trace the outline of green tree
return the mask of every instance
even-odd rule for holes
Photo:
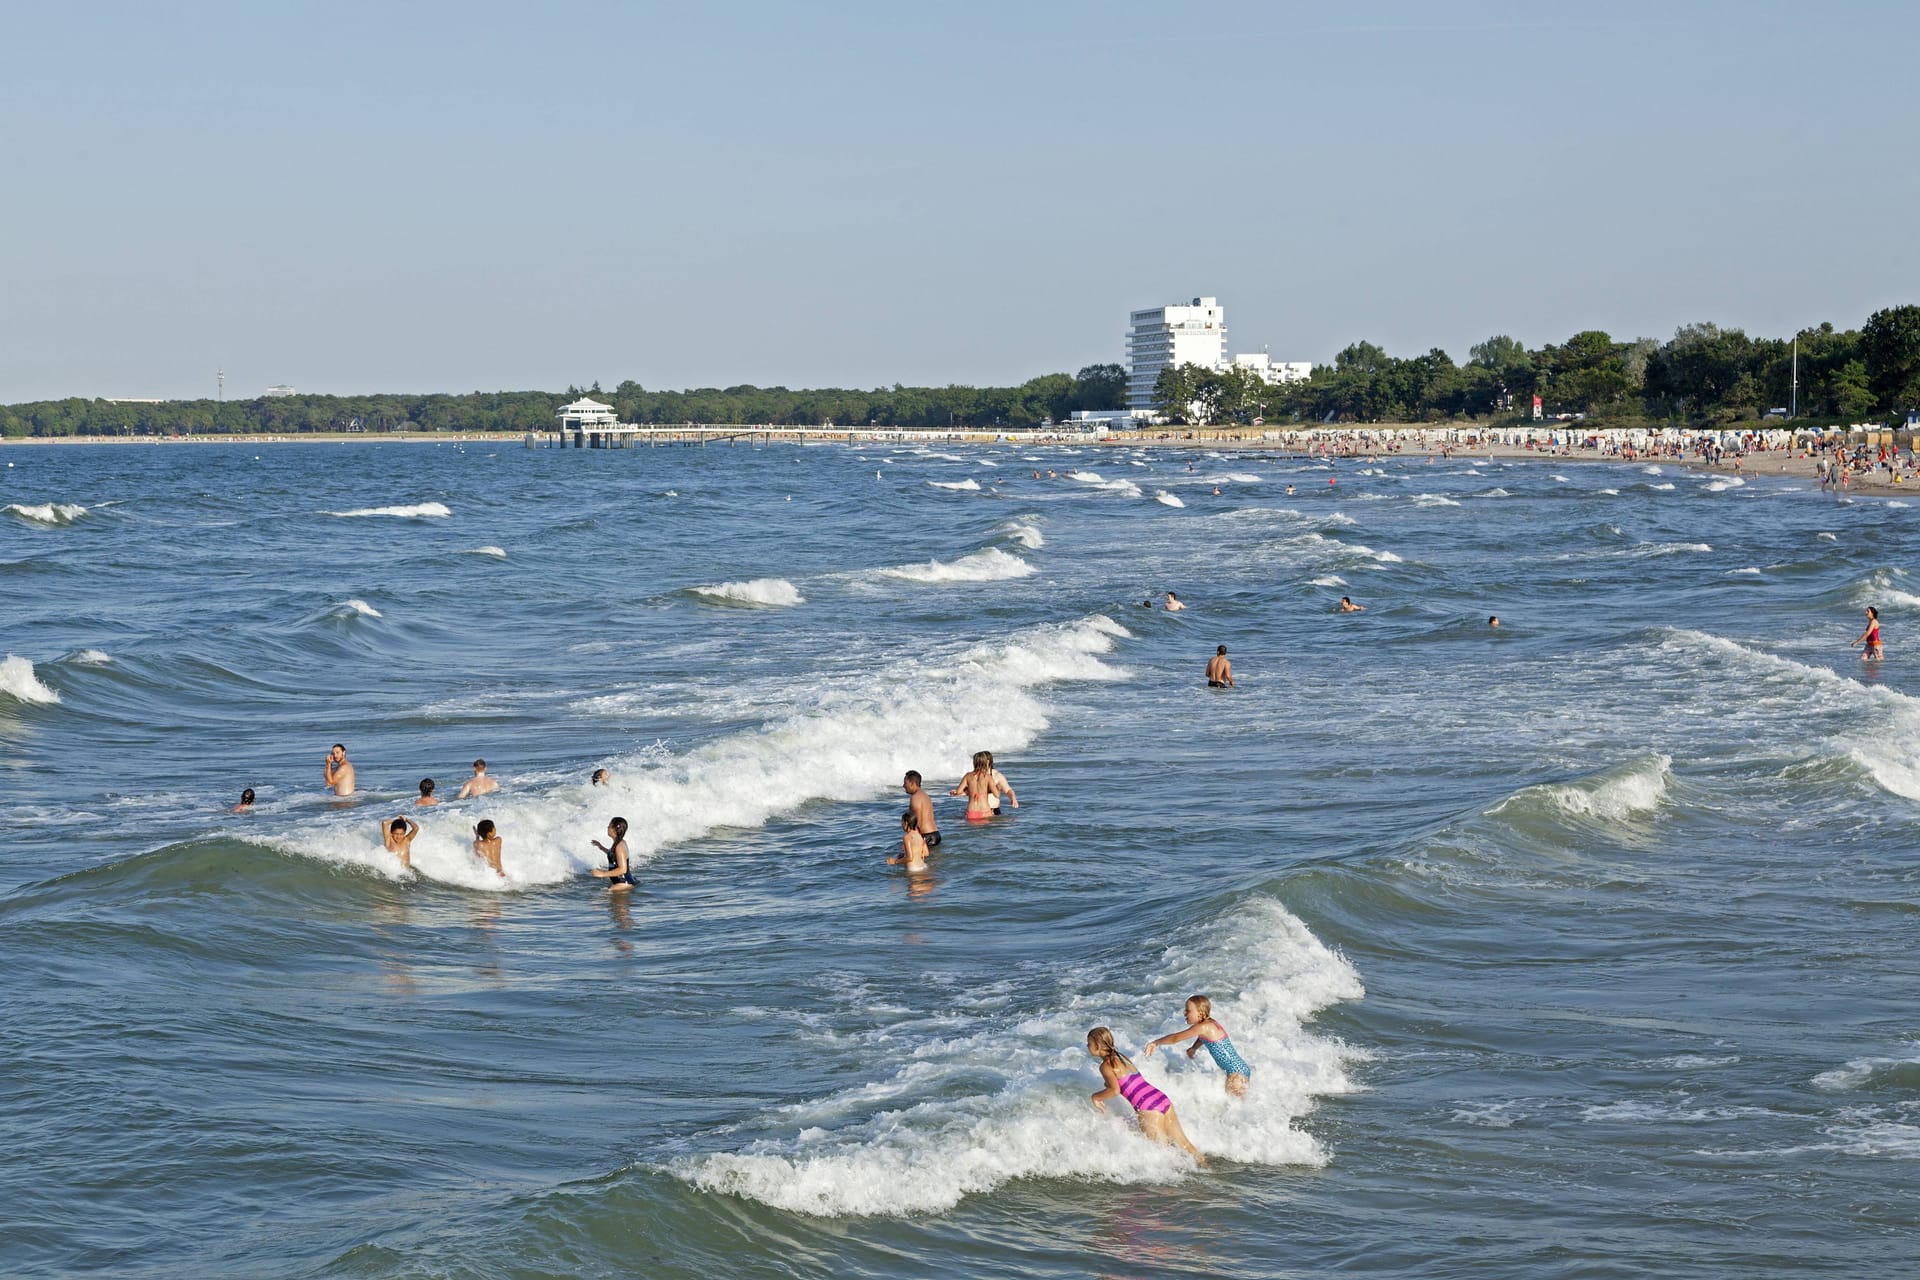
[[[1871,415],[1879,402],[1870,386],[1867,368],[1863,361],[1856,359],[1848,362],[1839,369],[1832,380],[1831,413],[1845,419],[1857,420]]]
[[[1861,330],[1861,350],[1870,387],[1877,398],[1879,406],[1904,410],[1920,405],[1920,306],[1908,305],[1881,310],[1871,316]]]

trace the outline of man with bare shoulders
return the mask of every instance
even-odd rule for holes
[[[931,799],[922,786],[922,776],[918,770],[910,770],[905,774],[902,785],[909,798],[909,811],[915,819],[915,826],[929,850],[936,848],[943,842],[938,827],[938,822]]]
[[[324,785],[338,797],[350,796],[355,791],[355,768],[348,760],[344,744],[334,743],[323,764]]]
[[[1212,688],[1225,687],[1235,687],[1230,661],[1227,656],[1227,647],[1223,644],[1217,647],[1216,655],[1207,663],[1206,674],[1208,686]]]
[[[473,763],[473,776],[467,780],[458,793],[456,799],[463,799],[492,793],[498,789],[498,783],[487,775],[487,765],[483,759],[476,759]]]

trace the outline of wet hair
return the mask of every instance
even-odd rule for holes
[[[1201,1014],[1203,1020],[1211,1018],[1211,1001],[1206,995],[1196,994],[1188,997],[1186,1004],[1196,1007]]]
[[[610,773],[606,768],[602,767],[595,770],[591,776],[590,783],[595,784],[600,784],[610,781]]]
[[[407,828],[407,820],[403,817],[395,817],[389,824],[389,831],[395,834],[404,834]]]
[[[1867,606],[1866,612],[1875,621],[1879,621],[1879,614],[1876,606]]]
[[[1497,625],[1499,620],[1497,615],[1489,616],[1488,623],[1489,626]]]
[[[985,750],[978,753],[979,756],[984,758],[985,762],[988,767],[994,767],[994,761],[993,753],[989,750]]]
[[[902,813],[902,827],[904,831],[918,831],[917,821],[911,809]]]
[[[241,794],[240,803],[245,804],[252,804],[255,800],[255,791],[251,788],[244,788]]]
[[[922,774],[916,770],[908,770],[904,776],[904,781],[910,781],[916,784],[922,783]]]
[[[477,838],[484,839],[492,838],[496,829],[493,821],[483,819],[478,822],[474,829]]]
[[[332,749],[336,749],[344,752],[346,749],[343,743],[335,742],[337,743],[332,744]]]
[[[1343,603],[1351,603],[1350,597],[1343,595],[1341,599]]]
[[[624,839],[629,828],[629,822],[623,817],[615,817],[610,820],[609,826],[616,840]]]
[[[1217,646],[1216,654],[1220,656],[1225,656],[1228,651],[1226,645],[1222,644]]]
[[[987,752],[981,751],[976,751],[972,757],[972,763],[976,769],[990,766],[991,758]]]
[[[483,770],[487,767],[484,759],[476,759],[473,763],[473,768],[476,770]]]
[[[1097,1026],[1089,1031],[1087,1038],[1088,1047],[1100,1056],[1105,1064],[1113,1066],[1117,1070],[1123,1067],[1133,1067],[1131,1060],[1117,1050],[1113,1034],[1110,1029],[1104,1026]]]
[[[435,783],[431,776],[420,780],[418,789],[422,797],[431,797],[435,788]]]

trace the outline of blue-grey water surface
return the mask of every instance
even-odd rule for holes
[[[1837,501],[1784,478],[1543,461],[1343,461],[1003,445],[556,451],[448,443],[5,448],[0,498],[0,1273],[159,1276],[1767,1276],[1920,1274],[1919,728],[1910,626],[1920,615],[1919,527],[1902,501]],[[1176,1027],[1186,994],[1203,991],[1255,1069],[1247,1102],[1231,1103],[1206,1056],[1140,1059],[1212,1162],[1205,1171],[1086,1104],[1099,1079],[1081,1039],[1102,1022],[1131,1050]],[[889,868],[907,767],[933,782],[947,838],[926,878]],[[971,828],[945,792],[984,747],[1019,791],[1017,814]],[[610,816],[629,817],[640,886],[623,902],[586,874]],[[504,785],[495,797],[410,810],[422,775],[449,797],[480,755]],[[349,745],[363,794],[343,807],[320,791],[321,756],[336,738]],[[409,876],[381,849],[375,823],[407,811],[424,825]],[[1889,658],[1871,671],[1848,648],[1870,603],[1885,613]],[[504,885],[467,848],[480,817],[502,829]],[[1226,643],[1241,687],[1209,692],[1200,668]],[[227,814],[243,785],[259,790],[257,813]],[[1186,613],[1140,607],[1172,587]]]

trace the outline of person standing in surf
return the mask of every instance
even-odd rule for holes
[[[949,794],[953,796],[965,795],[967,799],[965,817],[968,822],[984,822],[995,816],[993,781],[993,772],[984,752],[976,752],[973,757],[973,768]]]
[[[493,821],[483,819],[474,826],[473,850],[501,879],[506,879],[502,864],[502,840]]]
[[[434,796],[435,780],[429,777],[421,780],[419,784],[419,795],[415,802],[416,807],[423,806],[436,806],[442,802]]]
[[[592,869],[593,877],[610,879],[609,892],[621,892],[631,890],[636,884],[629,862],[629,853],[625,837],[630,826],[624,817],[615,817],[609,823],[607,833],[612,843],[611,847],[594,840],[593,845],[607,857],[608,867]]]
[[[381,826],[384,848],[398,857],[403,870],[410,870],[410,847],[420,830],[418,824],[403,816],[398,816]]]
[[[910,770],[904,776],[902,785],[909,798],[908,814],[914,819],[916,828],[929,850],[938,848],[942,842],[937,819],[931,799],[922,786],[922,774],[916,770]]]
[[[355,768],[348,760],[346,748],[340,743],[334,743],[323,764],[323,774],[325,785],[337,797],[351,796],[355,789]]]
[[[927,864],[927,843],[918,830],[915,815],[910,810],[902,815],[902,844],[900,853],[887,860],[890,865],[904,865],[909,872],[925,871]]]
[[[1225,1027],[1212,1018],[1210,999],[1204,995],[1192,995],[1185,1003],[1183,1015],[1188,1025],[1186,1029],[1157,1038],[1146,1045],[1145,1056],[1150,1058],[1156,1049],[1190,1039],[1196,1042],[1185,1051],[1191,1060],[1203,1045],[1219,1068],[1226,1073],[1225,1090],[1231,1097],[1244,1098],[1250,1080],[1251,1068],[1234,1047]]]
[[[1001,803],[1003,796],[1010,808],[1020,808],[1018,799],[1005,775],[998,771],[991,751],[978,752],[978,758],[982,759],[989,774],[989,805],[997,815],[1002,807]]]
[[[1881,660],[1884,656],[1881,638],[1879,617],[1877,607],[1869,606],[1865,610],[1868,621],[1867,630],[1849,647],[1862,646],[1862,660]]]
[[[1223,644],[1217,646],[1216,654],[1209,661],[1206,668],[1206,677],[1209,688],[1228,688],[1235,687],[1230,660],[1227,656],[1227,646]]]
[[[1103,1088],[1090,1095],[1094,1108],[1104,1114],[1106,1100],[1116,1096],[1122,1097],[1134,1108],[1144,1135],[1155,1142],[1183,1149],[1203,1168],[1207,1160],[1193,1145],[1184,1132],[1170,1099],[1146,1080],[1131,1060],[1117,1050],[1111,1029],[1101,1026],[1089,1030],[1086,1043],[1089,1054],[1100,1061]]]
[[[498,782],[487,775],[487,765],[484,759],[477,759],[472,763],[473,774],[461,788],[455,799],[463,799],[492,793],[498,789]]]

